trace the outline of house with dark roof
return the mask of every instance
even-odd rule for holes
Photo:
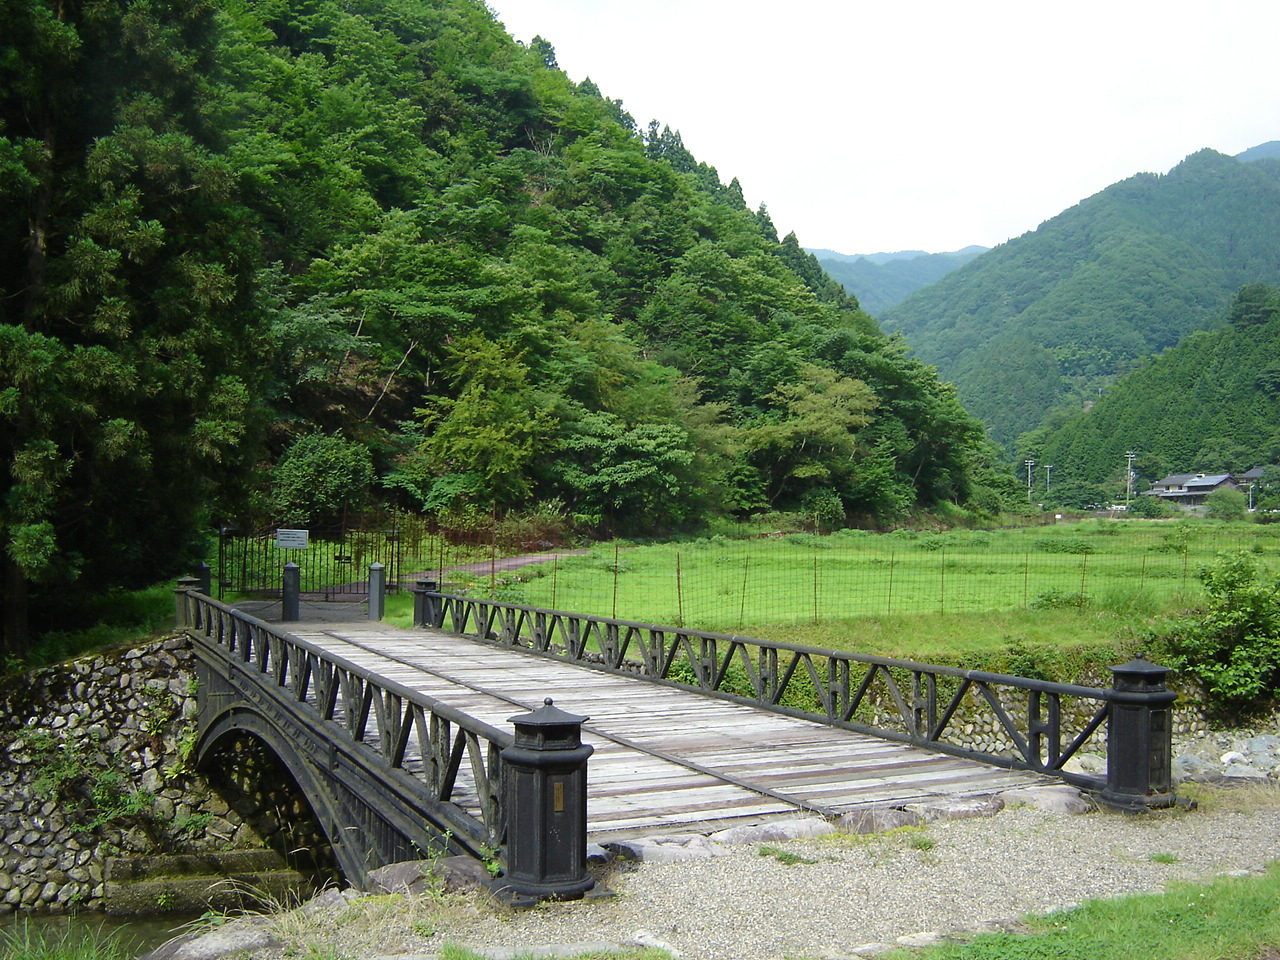
[[[1151,488],[1142,495],[1155,496],[1186,510],[1203,506],[1206,496],[1219,489],[1240,489],[1240,484],[1230,473],[1212,474],[1196,473],[1194,474],[1172,474],[1154,483]]]

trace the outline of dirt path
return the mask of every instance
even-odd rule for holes
[[[557,560],[564,557],[586,555],[588,550],[570,550],[506,557],[414,573],[401,576],[399,581],[401,588],[410,588],[420,579],[442,581],[449,574],[476,574],[485,575],[491,572],[508,572],[529,565]],[[303,600],[319,602],[336,602],[364,596],[367,592],[368,579],[361,579],[310,591],[305,591],[300,595]]]
[[[589,551],[585,550],[572,550],[507,557],[460,565],[410,575],[401,579],[403,583],[408,583],[421,579],[429,579],[442,580],[445,573],[475,573],[486,574],[490,572],[506,572],[533,564],[557,560],[565,557],[586,555]]]

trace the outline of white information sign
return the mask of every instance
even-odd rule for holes
[[[300,530],[292,529],[276,529],[276,548],[281,549],[308,549],[309,543],[308,539],[309,531],[304,529]]]

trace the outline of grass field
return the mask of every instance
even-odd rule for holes
[[[1080,606],[1155,609],[1199,594],[1198,568],[1223,550],[1248,549],[1264,558],[1280,553],[1280,527],[1188,521],[1169,523],[1132,521],[1091,521],[1053,527],[926,534],[904,531],[889,534],[843,531],[824,537],[801,533],[751,539],[715,538],[648,546],[620,542],[597,546],[581,556],[554,558],[494,580],[478,574],[462,580],[470,591],[542,606],[641,620],[732,631],[747,623],[818,622],[851,617],[965,613]]]

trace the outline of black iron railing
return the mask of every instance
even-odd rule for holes
[[[320,724],[327,737],[376,753],[388,770],[412,778],[436,804],[446,805],[451,829],[475,849],[504,843],[503,772],[500,751],[514,742],[512,734],[479,721],[438,700],[408,688],[320,648],[273,625],[244,614],[189,588],[176,592],[178,623],[193,639],[225,660],[255,675],[257,683],[290,702],[293,710]]]
[[[1100,752],[1117,703],[1156,713],[1154,741],[1143,746],[1152,774],[1149,782],[1115,804],[1128,807],[1161,805],[1169,798],[1168,715],[1173,696],[1162,684],[1163,667],[1154,686],[1146,682],[1147,665],[1135,661],[1140,681],[1111,688],[1097,688],[843,652],[688,629],[647,624],[440,593],[429,580],[416,587],[415,620],[419,624],[612,672],[626,674],[1007,768],[1031,770],[1104,794],[1119,772],[1111,768],[1106,776],[1067,771],[1067,762],[1096,743]]]

